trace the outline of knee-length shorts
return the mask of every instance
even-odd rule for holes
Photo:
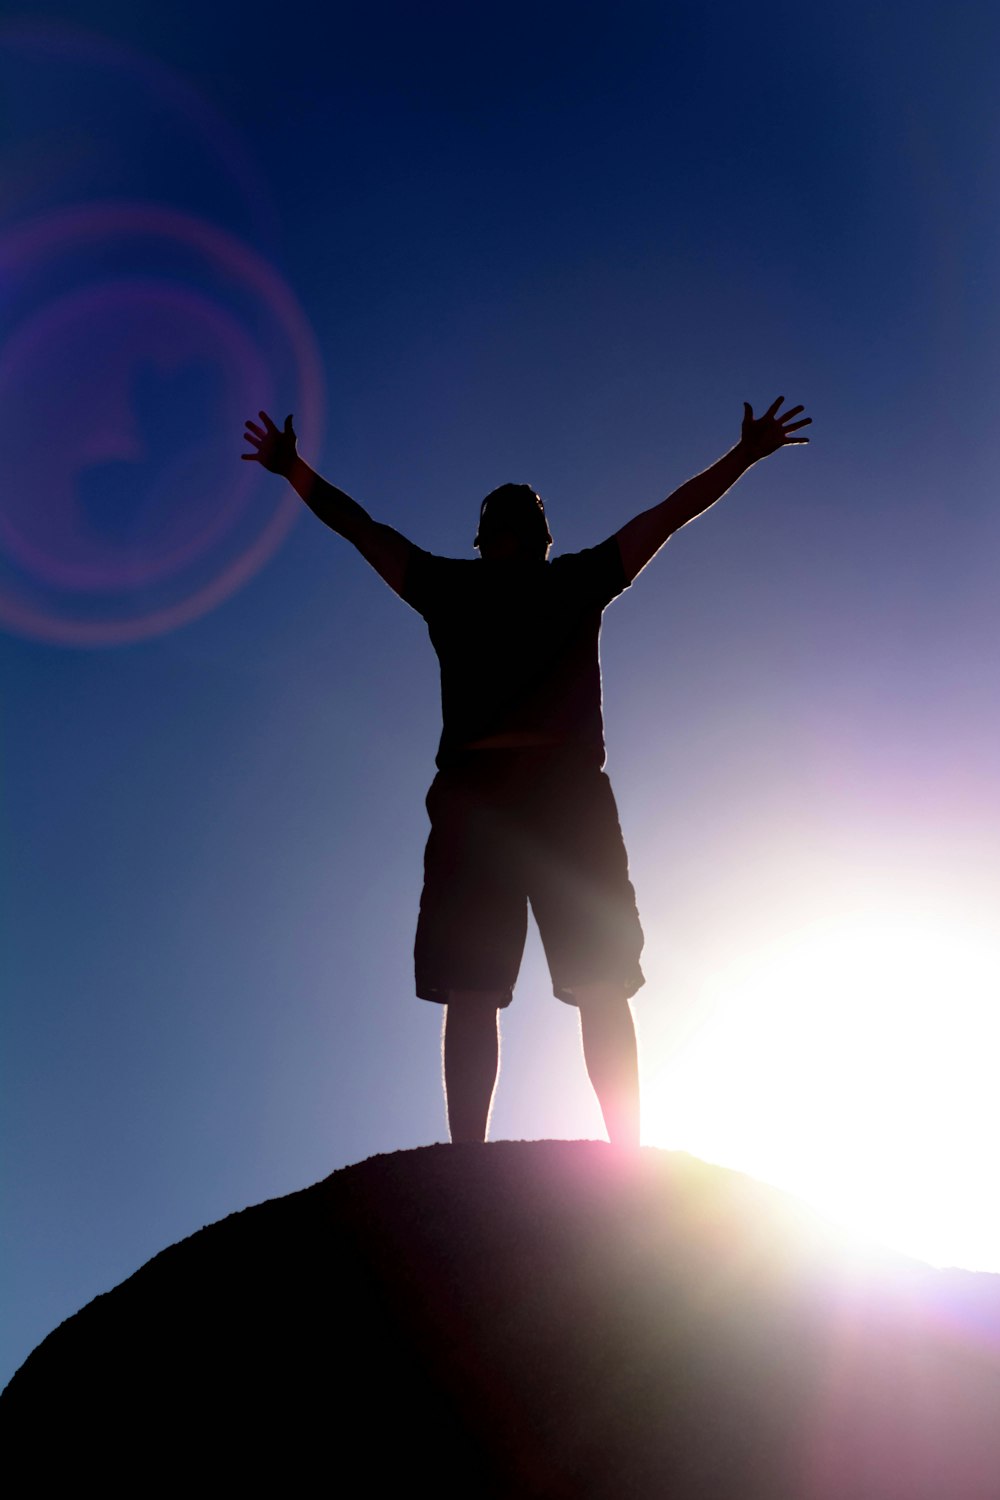
[[[425,849],[424,880],[415,945],[416,993],[421,998],[446,1004],[451,990],[503,992],[502,1006],[509,1005],[522,958],[529,903],[539,928],[556,997],[574,1005],[574,987],[596,981],[620,983],[629,997],[645,982],[639,961],[644,941],[613,793],[606,773],[589,765],[576,765],[536,750],[469,751],[459,763],[437,773],[426,799],[432,829]]]

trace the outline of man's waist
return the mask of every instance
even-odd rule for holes
[[[567,743],[564,737],[541,731],[521,730],[501,731],[454,747],[460,753],[478,750],[503,749],[516,749],[559,745]]]
[[[476,776],[513,773],[534,776],[538,774],[572,775],[578,772],[601,772],[605,758],[603,745],[595,746],[576,742],[556,741],[540,743],[486,745],[455,748],[442,745],[436,758],[437,768],[442,771],[466,771]]]

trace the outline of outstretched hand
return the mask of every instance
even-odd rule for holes
[[[778,410],[784,400],[784,396],[778,397],[761,417],[754,418],[751,406],[745,401],[740,443],[752,461],[768,456],[782,446],[807,443],[809,438],[789,436],[806,425],[810,425],[812,419],[807,417],[797,421],[791,420],[805,409],[802,405],[796,406],[778,416]]]
[[[257,451],[241,453],[240,457],[245,460],[258,461],[271,472],[287,476],[297,456],[296,437],[293,427],[291,414],[287,415],[283,429],[277,428],[267,413],[262,410],[258,414],[264,424],[263,428],[251,420],[247,419],[244,440]]]

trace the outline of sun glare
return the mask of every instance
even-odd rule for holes
[[[933,921],[869,914],[815,924],[756,954],[712,983],[707,1021],[661,1069],[644,1091],[644,1139],[735,1168],[794,1192],[847,1228],[935,1264],[1000,1271],[1000,1217],[994,1191],[1000,1119],[996,1074],[1000,1045],[1000,947],[991,935],[935,926]]]

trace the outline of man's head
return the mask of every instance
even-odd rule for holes
[[[473,545],[478,548],[482,557],[500,560],[545,560],[552,541],[541,500],[529,485],[508,483],[499,487],[486,496],[481,505],[479,526]]]

